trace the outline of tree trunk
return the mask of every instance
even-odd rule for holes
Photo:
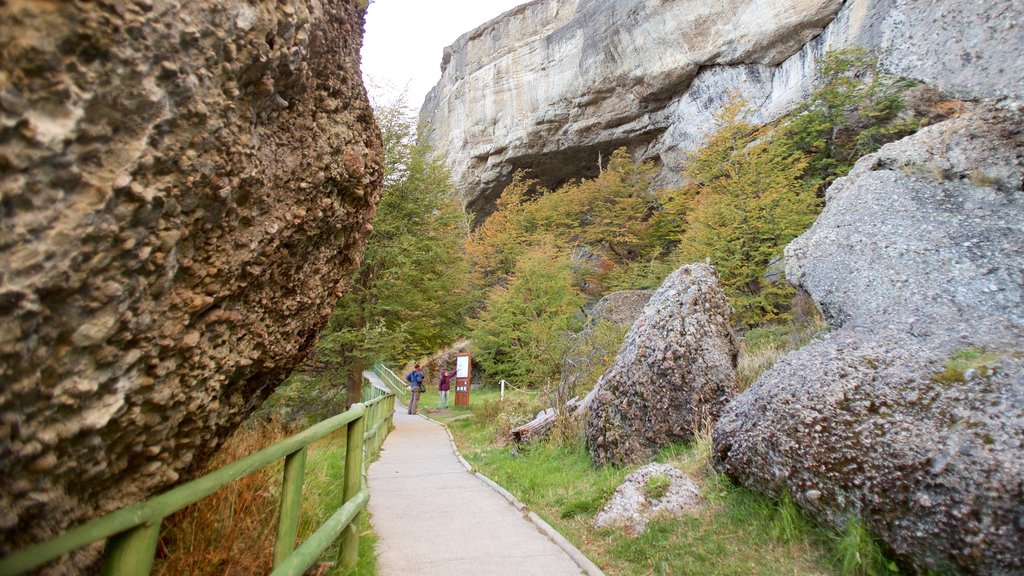
[[[351,407],[352,405],[361,401],[362,379],[362,375],[364,363],[363,359],[356,358],[351,360],[346,383],[347,393],[347,407]]]

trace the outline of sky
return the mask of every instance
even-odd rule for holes
[[[372,0],[367,12],[364,42],[362,53],[362,72],[372,99],[388,103],[408,85],[407,105],[418,111],[427,93],[440,80],[440,64],[444,48],[452,43],[460,36],[510,9],[529,0]]]

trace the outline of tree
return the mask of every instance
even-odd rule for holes
[[[532,248],[518,260],[507,285],[495,288],[489,294],[480,316],[470,322],[474,358],[489,375],[533,387],[551,384],[558,381],[568,333],[579,327],[578,314],[583,303],[583,296],[574,286],[574,277],[568,257],[558,251],[548,242]]]
[[[823,58],[817,87],[808,100],[799,106],[780,127],[776,139],[790,151],[808,155],[807,178],[821,195],[832,181],[848,173],[857,159],[878,149],[884,144],[914,133],[923,123],[917,118],[900,119],[905,106],[902,94],[913,83],[880,70],[877,59],[862,47],[828,52]]]
[[[385,140],[385,186],[362,263],[349,289],[339,302],[317,345],[318,352],[336,365],[346,367],[350,402],[357,401],[363,367],[369,362],[419,357],[451,342],[465,329],[464,316],[469,304],[469,268],[464,249],[464,239],[468,231],[466,218],[443,165],[429,158],[429,149],[425,143],[412,140],[415,125],[412,115],[400,102],[376,110]]]
[[[749,326],[772,320],[784,314],[792,289],[782,281],[768,282],[763,278],[768,264],[781,253],[786,244],[802,232],[813,222],[820,210],[820,202],[810,184],[802,178],[808,163],[806,158],[765,135],[765,131],[746,122],[743,116],[744,102],[734,97],[718,115],[719,130],[709,138],[705,147],[693,156],[684,173],[689,182],[688,191],[683,197],[686,203],[686,224],[677,251],[677,260],[687,262],[711,260],[734,307],[734,321]]]

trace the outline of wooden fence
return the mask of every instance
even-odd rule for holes
[[[302,575],[338,537],[342,538],[339,561],[343,567],[353,566],[358,558],[359,516],[367,505],[369,493],[365,480],[365,466],[376,454],[393,425],[395,394],[370,385],[364,387],[363,401],[343,413],[323,421],[274,445],[151,499],[119,510],[67,531],[51,540],[18,551],[0,560],[0,576],[13,576],[27,572],[67,553],[107,538],[103,574],[112,576],[147,575],[151,573],[162,521],[168,516],[210,495],[223,486],[283,459],[284,473],[271,576]],[[343,505],[296,549],[294,545],[297,534],[303,480],[308,445],[347,426]]]

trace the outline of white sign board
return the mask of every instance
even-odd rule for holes
[[[456,377],[461,378],[469,378],[469,356],[458,356],[457,359],[456,373]]]

